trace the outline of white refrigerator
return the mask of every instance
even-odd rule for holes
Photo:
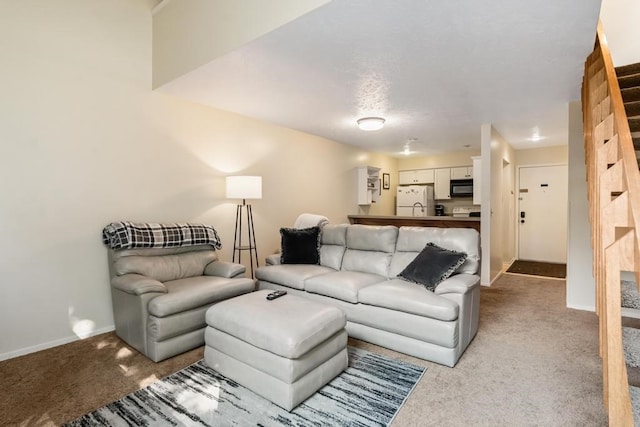
[[[434,190],[432,186],[424,185],[411,185],[407,186],[397,186],[396,209],[396,216],[414,216],[418,217],[431,216],[435,215],[434,206]]]

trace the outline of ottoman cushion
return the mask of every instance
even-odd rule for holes
[[[293,383],[284,382],[207,345],[205,349],[205,360],[208,365],[223,375],[235,381],[286,410],[290,411],[342,372],[348,366],[348,355],[346,347],[317,367]]]
[[[292,295],[287,295],[268,302],[266,297],[270,290],[264,290],[247,294],[221,302],[211,307],[206,314],[206,321],[209,326],[259,348],[289,359],[296,359],[313,349],[344,328],[346,324],[346,315],[337,308]]]
[[[292,384],[346,348],[348,338],[345,330],[340,331],[326,341],[298,359],[288,359],[258,348],[218,330],[208,326],[205,332],[205,341],[212,344],[207,346],[214,348],[232,358],[288,384]]]

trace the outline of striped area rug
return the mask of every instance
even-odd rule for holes
[[[71,422],[67,426],[276,426],[388,426],[391,421],[424,373],[425,368],[392,359],[360,349],[349,347],[349,366],[345,371],[292,411],[286,411],[212,370],[202,360],[182,370]]]

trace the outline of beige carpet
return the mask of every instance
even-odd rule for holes
[[[479,333],[455,368],[449,368],[353,340],[350,344],[414,363],[430,367],[394,421],[393,426],[605,426],[607,418],[602,406],[600,359],[597,354],[597,320],[594,314],[564,308],[565,281],[504,274],[491,288],[483,288],[481,294],[481,320]],[[0,363],[0,425],[58,425],[114,400],[140,387],[192,363],[202,357],[202,349],[198,349],[156,365],[124,344],[111,333]]]

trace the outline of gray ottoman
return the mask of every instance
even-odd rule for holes
[[[346,316],[340,309],[291,295],[286,295],[271,301],[266,300],[269,289],[243,295],[215,304],[206,312],[205,351],[204,361],[216,371],[289,411],[313,394],[347,367],[348,359],[347,351]]]

